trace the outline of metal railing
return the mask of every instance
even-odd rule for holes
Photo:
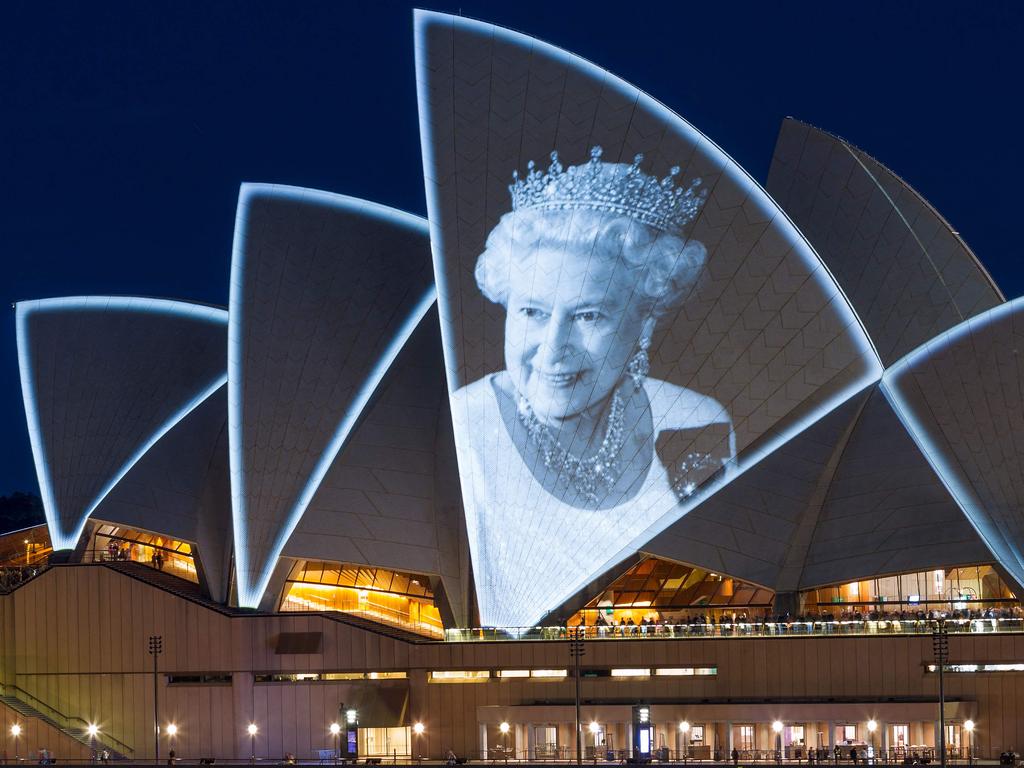
[[[907,619],[821,620],[701,623],[587,626],[583,628],[587,640],[695,639],[761,637],[875,636],[882,635],[931,635],[935,619]],[[446,629],[444,638],[446,642],[511,641],[533,640],[548,641],[569,640],[570,629],[559,625],[530,627]],[[1024,632],[1024,618],[946,618],[946,628],[951,633],[991,634]]]
[[[81,717],[66,715],[29,692],[16,685],[8,684],[0,684],[0,691],[3,695],[16,699],[55,724],[58,728],[79,740],[82,744],[87,744],[90,740],[88,733],[89,723]],[[131,756],[134,751],[130,746],[108,733],[104,731],[91,739],[97,747],[110,747],[127,757]]]

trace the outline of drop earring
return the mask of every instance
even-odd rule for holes
[[[650,363],[648,353],[650,347],[651,341],[649,337],[642,337],[639,342],[639,349],[629,361],[626,367],[626,372],[632,379],[636,390],[640,389],[650,370]]]

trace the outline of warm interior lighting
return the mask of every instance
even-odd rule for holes
[[[413,731],[417,736],[422,735],[425,730],[425,725],[421,722],[416,722],[413,726]]]
[[[536,670],[532,670],[530,674],[534,678],[563,678],[567,676],[567,670],[563,669],[540,669]]]
[[[974,730],[975,724],[972,720],[969,719],[964,722],[963,727],[968,733],[972,732]]]
[[[506,678],[507,677],[529,677],[529,670],[498,670],[498,677]]]
[[[784,726],[782,722],[776,719],[772,724],[772,730],[777,734],[782,732]]]
[[[20,724],[15,724],[11,726],[10,732],[12,736],[16,738],[20,736],[22,730]]]
[[[690,723],[684,720],[680,723],[679,728],[680,732],[687,733],[690,729]]]
[[[166,732],[168,736],[173,737],[177,734],[178,729],[177,724],[171,723],[166,726]]]
[[[89,737],[94,737],[98,734],[99,730],[97,725],[89,723],[87,727],[87,733]]]
[[[510,726],[508,722],[503,722],[499,724],[499,729],[502,734],[506,734],[510,731]]]
[[[650,676],[651,672],[649,668],[613,668],[610,673],[612,677],[637,677]]]
[[[247,731],[250,736],[255,736],[258,732],[258,728],[256,724],[250,723],[247,728]]]
[[[329,729],[331,734],[336,736],[340,733],[341,729],[340,724],[336,723],[331,723]]]

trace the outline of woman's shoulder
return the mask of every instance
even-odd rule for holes
[[[496,387],[500,386],[500,378],[504,372],[499,372],[486,375],[481,378],[462,387],[452,393],[450,399],[453,416],[458,412],[467,413],[472,413],[480,408],[496,406]]]
[[[713,424],[722,424],[731,425],[731,418],[726,408],[714,398],[691,389],[657,379],[648,379],[645,383],[645,389],[651,404],[652,415],[657,429],[691,429]]]

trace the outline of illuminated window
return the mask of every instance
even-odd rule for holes
[[[532,670],[530,674],[531,678],[546,678],[550,679],[559,678],[565,678],[567,675],[567,670],[563,669],[539,669],[537,670]]]
[[[388,671],[386,672],[371,672],[367,673],[367,679],[375,680],[396,679],[407,679],[408,673],[404,671]]]
[[[529,670],[499,670],[497,674],[499,678],[527,678],[531,675]]]
[[[165,572],[198,584],[198,576],[190,544],[164,536],[103,523],[96,530],[91,547],[93,560],[98,561],[131,561],[144,563]]]
[[[948,664],[944,666],[944,672],[949,673],[1003,673],[1024,672],[1024,663],[985,663],[981,664]],[[925,666],[928,673],[934,673],[936,670],[936,665],[930,664]]]
[[[299,561],[293,567],[289,575],[284,599],[281,606],[281,611],[336,611],[353,614],[377,622],[406,629],[428,637],[443,637],[443,627],[439,612],[433,602],[433,593],[426,578],[412,574],[353,565],[315,561]]]
[[[611,677],[645,677],[650,676],[651,672],[650,668],[613,668],[611,671]]]
[[[322,676],[324,680],[332,681],[355,680],[365,679],[365,673],[345,672],[347,673],[326,673]]]
[[[703,666],[701,667],[663,668],[658,668],[654,671],[656,676],[717,676],[717,666]]]
[[[739,725],[738,732],[737,747],[742,750],[751,750],[755,748],[754,729],[754,725]]]
[[[444,671],[434,671],[430,673],[429,681],[439,683],[473,683],[486,682],[490,677],[490,672],[486,670],[473,671],[469,670],[448,670]]]

